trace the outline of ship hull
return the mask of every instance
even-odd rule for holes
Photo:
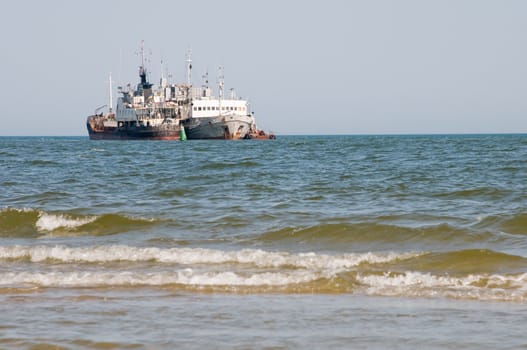
[[[243,139],[249,132],[254,119],[250,116],[234,115],[230,115],[226,116],[207,117],[197,118],[191,118],[183,122],[186,134],[188,139],[215,139],[234,140]]]
[[[164,125],[153,127],[98,127],[92,123],[91,124],[88,118],[87,127],[90,140],[180,140],[180,130],[179,126],[173,125]]]
[[[144,132],[122,131],[96,131],[92,132],[89,132],[89,136],[90,140],[180,140],[179,130],[177,133],[178,134],[153,131]]]

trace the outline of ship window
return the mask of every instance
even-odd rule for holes
[[[206,108],[208,109],[207,110],[211,111],[209,110],[211,110],[210,106]]]
[[[194,107],[193,110],[196,111],[197,109],[197,107]]]
[[[201,107],[198,107],[198,111],[201,111]]]

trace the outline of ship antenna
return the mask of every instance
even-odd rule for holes
[[[144,40],[142,40],[141,43],[141,48],[140,46],[141,52],[140,50],[141,58],[141,69],[144,69]]]
[[[192,61],[191,56],[192,52],[190,47],[187,52],[187,61],[186,59],[187,67],[187,84],[190,85],[191,85],[191,77]]]
[[[209,84],[208,78],[209,72],[208,74],[208,69],[204,72],[206,73],[202,76],[203,80],[203,87],[208,88],[208,82]]]
[[[221,66],[219,66],[218,71],[218,79],[219,97],[219,113],[221,116],[221,103],[223,96],[224,78],[223,71],[223,67]]]
[[[111,73],[110,71],[109,80],[109,113],[112,113],[113,100],[112,89],[112,80]]]
[[[164,76],[164,72],[163,59],[160,60],[161,76],[161,81],[163,80]]]

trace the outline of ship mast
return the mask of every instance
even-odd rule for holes
[[[109,113],[112,113],[113,100],[112,89],[112,80],[111,73],[110,71],[109,80]]]
[[[148,82],[147,77],[147,71],[145,66],[144,47],[144,39],[141,42],[141,64],[139,68],[140,83],[138,85],[138,92],[143,95],[143,104],[146,105],[150,96],[152,95],[152,84]]]
[[[191,56],[192,52],[190,48],[189,47],[187,54],[187,59],[186,61],[187,65],[186,69],[187,68],[186,72],[187,74],[187,85],[191,85],[191,77],[192,61]]]
[[[208,84],[209,82],[208,77],[209,73],[208,72],[208,68],[203,76],[202,75],[203,81],[203,88],[208,88]]]
[[[145,67],[144,50],[144,40],[142,40],[141,43],[141,53],[140,51],[141,57],[141,63],[139,71],[139,73],[141,80],[141,84],[143,88],[149,88],[148,84],[149,85],[151,86],[152,85],[148,83],[147,78],[147,72]]]
[[[224,78],[223,71],[223,67],[221,66],[219,66],[218,71],[218,83],[219,93],[218,91],[219,99],[219,115],[221,116],[222,113],[221,104],[223,96]]]

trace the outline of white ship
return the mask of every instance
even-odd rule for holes
[[[223,77],[221,66],[218,81],[218,96],[213,96],[213,91],[208,86],[208,73],[204,77],[205,81],[202,87],[198,88],[192,88],[190,113],[188,118],[181,121],[189,139],[239,139],[246,138],[255,127],[255,121],[254,116],[250,113],[248,104],[246,100],[236,99],[235,92],[231,88],[230,98],[226,99],[223,98]],[[190,61],[189,64],[188,72],[190,72]]]
[[[253,115],[249,109],[248,100],[237,99],[233,88],[230,91],[229,98],[224,98],[224,91],[223,68],[220,66],[218,77],[218,96],[213,96],[213,91],[208,85],[208,72],[204,76],[204,81],[202,87],[192,87],[190,99],[191,103],[188,118],[182,120],[181,122],[184,127],[188,139],[244,139],[252,138],[252,136],[262,132],[257,130],[255,120]],[[187,83],[190,87],[192,65],[189,52],[187,59]],[[274,138],[274,135],[270,135],[264,134],[270,138]]]

